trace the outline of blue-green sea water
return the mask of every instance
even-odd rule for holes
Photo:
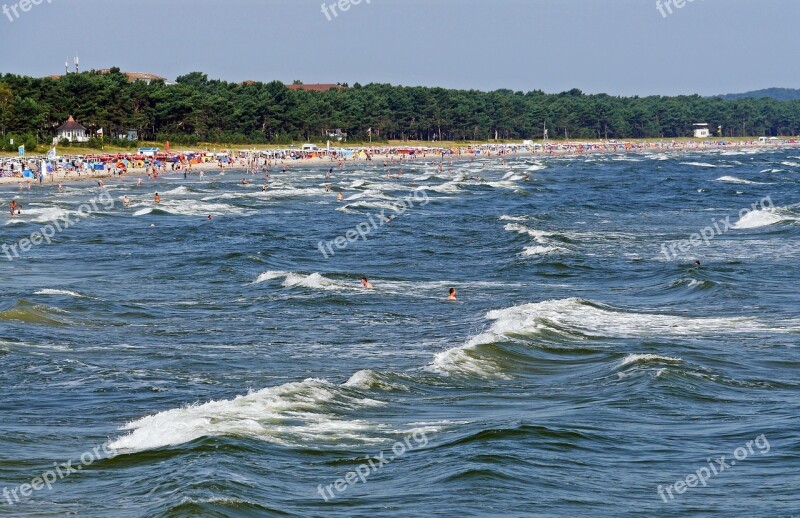
[[[62,194],[51,185],[20,191],[14,185],[0,188],[4,208],[14,196],[24,208],[21,217],[0,216],[0,243],[13,245],[45,226],[71,218],[69,227],[17,257],[0,255],[0,489],[0,515],[16,516],[138,517],[143,516],[800,516],[800,302],[797,279],[800,266],[800,151],[684,154],[490,158],[437,165],[424,159],[385,169],[382,163],[349,163],[326,181],[327,167],[293,166],[285,175],[274,168],[265,193],[264,178],[239,170],[193,175],[170,174],[137,188],[134,178],[107,180],[107,194],[91,184],[67,184]],[[94,198],[97,209],[75,214]],[[450,287],[457,289],[457,302],[446,301]],[[360,277],[367,276],[375,289],[363,289]]]

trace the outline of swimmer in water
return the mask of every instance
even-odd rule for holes
[[[367,289],[373,289],[373,287],[366,277],[362,277],[361,279],[361,283],[364,288]]]
[[[137,187],[141,186],[142,184],[142,180],[143,179],[139,178],[137,180]]]
[[[267,185],[265,184],[263,185],[262,186],[262,192],[267,192]]]
[[[12,217],[16,215],[17,211],[17,204],[15,200],[12,200],[10,204],[10,212]]]
[[[130,200],[128,196],[126,194],[123,199],[123,203],[125,208],[130,207]]]
[[[343,202],[343,196],[341,192],[340,191],[337,195],[337,201],[341,202],[342,200]]]
[[[154,200],[155,204],[159,204],[161,202],[161,198],[159,194],[157,192],[154,197]]]
[[[59,193],[63,193],[63,187],[61,183],[59,183],[58,186],[58,191]]]
[[[697,259],[694,263],[694,265],[696,268],[700,268],[701,266],[701,262],[698,260]]]
[[[449,292],[448,301],[455,301],[457,300],[456,295],[457,297],[457,292],[454,288],[450,288]]]
[[[207,219],[210,221],[213,219],[212,216],[213,215],[208,215]]]

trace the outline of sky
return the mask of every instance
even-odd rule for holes
[[[124,71],[153,73],[172,80],[191,71],[205,72],[210,78],[238,82],[246,80],[316,83],[384,83],[465,89],[561,92],[577,87],[585,92],[627,96],[735,93],[770,87],[800,88],[800,68],[793,63],[800,52],[797,23],[800,18],[799,0],[658,0],[625,0],[362,0],[342,12],[338,0],[39,0],[0,0],[0,72],[39,77],[64,73],[64,61],[79,56],[82,70],[118,67]]]

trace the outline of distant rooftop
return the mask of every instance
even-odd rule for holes
[[[135,72],[120,72],[121,74],[126,76],[129,82],[143,81],[147,82],[156,81],[164,81],[170,83],[165,78],[157,75],[147,73]],[[111,69],[102,69],[95,72],[101,74],[106,75],[111,73]],[[51,75],[46,78],[57,80],[60,80],[64,75]]]
[[[290,85],[286,85],[289,89],[294,90],[314,91],[321,92],[326,92],[335,89],[344,89],[345,87],[339,84],[292,84]]]
[[[166,78],[152,74],[147,73],[135,72],[120,72],[127,77],[130,82],[141,81],[166,81]],[[107,74],[111,73],[111,69],[102,69],[97,71],[98,73],[103,74]]]
[[[86,131],[86,128],[77,122],[76,123],[75,119],[70,115],[68,121],[57,129],[58,132],[67,131]]]

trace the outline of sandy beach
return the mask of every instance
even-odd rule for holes
[[[552,142],[530,146],[519,144],[485,144],[468,148],[456,148],[453,153],[442,155],[443,149],[432,148],[422,154],[410,155],[374,151],[382,148],[362,148],[371,151],[372,163],[385,163],[390,167],[399,167],[403,164],[413,164],[440,161],[444,157],[445,163],[461,163],[470,161],[478,157],[502,159],[513,156],[559,156],[605,154],[635,154],[658,153],[675,154],[734,150],[743,151],[800,147],[800,143],[786,140],[776,144],[761,144],[755,141],[669,142],[630,141],[622,142],[591,141],[575,142]],[[0,185],[19,185],[22,189],[30,182],[31,188],[62,183],[78,183],[111,180],[127,181],[148,176],[148,169],[144,167],[129,167],[123,175],[114,175],[107,168],[101,171],[65,172],[61,170],[47,175],[41,183],[37,180],[18,177],[0,177]],[[336,158],[315,156],[308,158],[271,160],[269,168],[273,170],[285,167],[289,171],[296,167],[338,167],[340,160]],[[216,161],[183,166],[189,175],[204,172],[248,168],[247,159],[234,157],[222,170]],[[371,163],[367,159],[341,159],[345,166]],[[173,171],[168,169],[158,174],[180,173],[184,169]]]

